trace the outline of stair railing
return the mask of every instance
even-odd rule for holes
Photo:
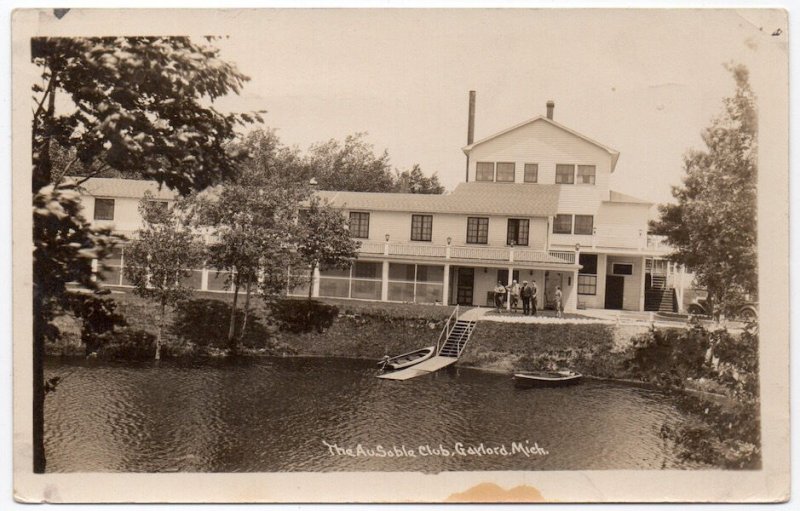
[[[437,356],[440,350],[444,345],[449,337],[452,330],[451,321],[453,328],[458,319],[459,314],[459,307],[457,304],[455,308],[447,320],[442,330],[438,339],[437,339],[435,352]]]

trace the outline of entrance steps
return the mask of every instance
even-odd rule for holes
[[[676,312],[675,293],[673,288],[651,288],[645,291],[645,311]]]

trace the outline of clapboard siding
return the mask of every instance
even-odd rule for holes
[[[404,212],[378,211],[371,211],[359,209],[344,210],[345,216],[349,218],[350,211],[370,212],[369,240],[383,242],[387,233],[391,242],[407,242],[413,244],[446,245],[448,236],[451,238],[451,244],[455,246],[466,245],[467,219],[470,215],[443,214],[433,214],[432,231],[432,238],[430,242],[421,242],[411,241],[411,231],[412,213]],[[509,217],[497,216],[473,215],[489,218],[488,242],[486,246],[506,247],[507,223]],[[530,219],[529,242],[528,249],[545,250],[547,231],[547,219],[535,217]]]
[[[609,199],[609,181],[612,158],[607,151],[577,136],[540,119],[473,147],[469,156],[469,181],[476,181],[476,166],[478,162],[515,162],[515,183],[524,183],[524,163],[538,163],[538,184],[554,184],[556,164],[596,165],[596,185],[562,185],[558,209],[568,213],[590,214],[596,212],[601,201]]]

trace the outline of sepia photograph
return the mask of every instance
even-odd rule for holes
[[[182,10],[22,9],[13,14],[15,492],[23,502],[302,502],[783,501],[789,498],[788,305],[788,13],[778,9],[334,9]],[[122,489],[134,474],[154,483],[145,490]],[[86,476],[108,483],[82,489]]]

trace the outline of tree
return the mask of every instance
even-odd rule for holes
[[[45,336],[56,332],[53,327],[54,304],[63,301],[66,282],[76,281],[80,286],[92,287],[91,259],[103,260],[112,241],[107,232],[95,230],[81,217],[76,183],[63,179],[76,169],[86,178],[112,169],[141,175],[184,193],[207,186],[230,174],[239,155],[224,151],[225,144],[233,137],[235,125],[259,119],[258,114],[219,114],[209,103],[231,92],[238,92],[247,78],[232,65],[220,59],[216,48],[196,44],[186,37],[106,37],[102,38],[32,38],[31,43],[32,61],[40,70],[41,82],[33,84],[32,163],[32,184],[34,216],[33,333],[33,378],[34,472],[44,472],[46,464],[43,441],[45,388],[43,366]]]
[[[669,244],[675,249],[670,259],[684,265],[695,274],[699,285],[706,288],[715,315],[734,311],[749,294],[754,294],[757,290],[756,216],[757,138],[757,118],[756,99],[749,85],[748,70],[742,65],[726,67],[731,71],[736,84],[735,95],[724,99],[724,110],[701,134],[707,149],[689,151],[684,158],[685,175],[682,186],[674,187],[672,192],[677,202],[659,206],[660,220],[651,223],[652,232],[666,236]]]
[[[204,188],[221,180],[233,167],[237,158],[224,150],[225,143],[233,137],[235,125],[261,119],[258,114],[221,114],[207,103],[231,92],[238,93],[247,77],[238,72],[234,65],[220,59],[218,48],[193,43],[188,37],[127,37],[59,38],[32,38],[31,47],[33,63],[41,68],[41,83],[33,85],[35,103],[33,129],[33,192],[70,172],[72,165],[80,163],[90,177],[108,168],[133,171],[183,193]],[[74,155],[56,176],[52,174],[51,150],[54,142],[73,151]],[[72,106],[68,111],[59,114],[54,110],[58,93]]]
[[[365,133],[358,133],[346,137],[344,143],[332,139],[324,143],[314,145],[308,150],[307,161],[311,174],[317,181],[321,190],[356,191],[371,192],[391,192],[394,188],[394,179],[387,150],[378,156],[374,154],[372,145],[364,141]]]
[[[45,395],[48,389],[44,377],[45,340],[57,338],[60,332],[54,322],[57,315],[70,307],[70,297],[66,283],[71,282],[86,289],[93,290],[97,288],[92,267],[92,260],[102,261],[111,252],[116,240],[107,229],[92,229],[81,213],[82,207],[76,184],[70,180],[64,180],[59,184],[42,187],[33,197],[33,341],[33,467],[35,473],[43,473],[45,469],[44,428],[44,411]]]
[[[259,284],[259,290],[266,299],[286,289],[286,271],[292,256],[290,248],[295,243],[296,229],[293,219],[299,204],[310,192],[305,176],[306,168],[297,151],[282,146],[273,130],[255,130],[237,144],[237,150],[247,155],[237,169],[236,178],[199,196],[195,202],[196,226],[209,226],[214,241],[209,247],[209,263],[218,270],[228,271],[228,283],[233,285],[234,291],[229,324],[228,341],[231,351],[237,351],[238,340],[235,334],[239,290],[244,288],[246,293],[244,319],[239,338],[243,337],[246,329],[252,284]]]
[[[444,186],[439,182],[438,177],[435,172],[431,177],[424,176],[419,164],[414,164],[412,168],[403,172],[395,171],[395,191],[399,193],[441,194],[445,191]]]
[[[178,302],[187,298],[193,293],[193,288],[184,284],[183,280],[190,276],[191,270],[203,266],[204,248],[197,236],[180,221],[180,215],[163,207],[153,199],[152,195],[148,191],[140,202],[139,209],[145,225],[136,232],[136,238],[126,248],[126,277],[133,284],[135,293],[158,304],[157,330],[155,359],[160,360],[163,329],[167,306],[173,306]]]
[[[298,253],[302,262],[310,269],[308,298],[311,299],[313,292],[313,279],[314,271],[320,267],[330,267],[349,268],[352,260],[356,258],[360,243],[351,238],[345,218],[339,210],[315,196],[311,198],[307,209],[303,210],[299,220],[301,232],[298,248]]]

